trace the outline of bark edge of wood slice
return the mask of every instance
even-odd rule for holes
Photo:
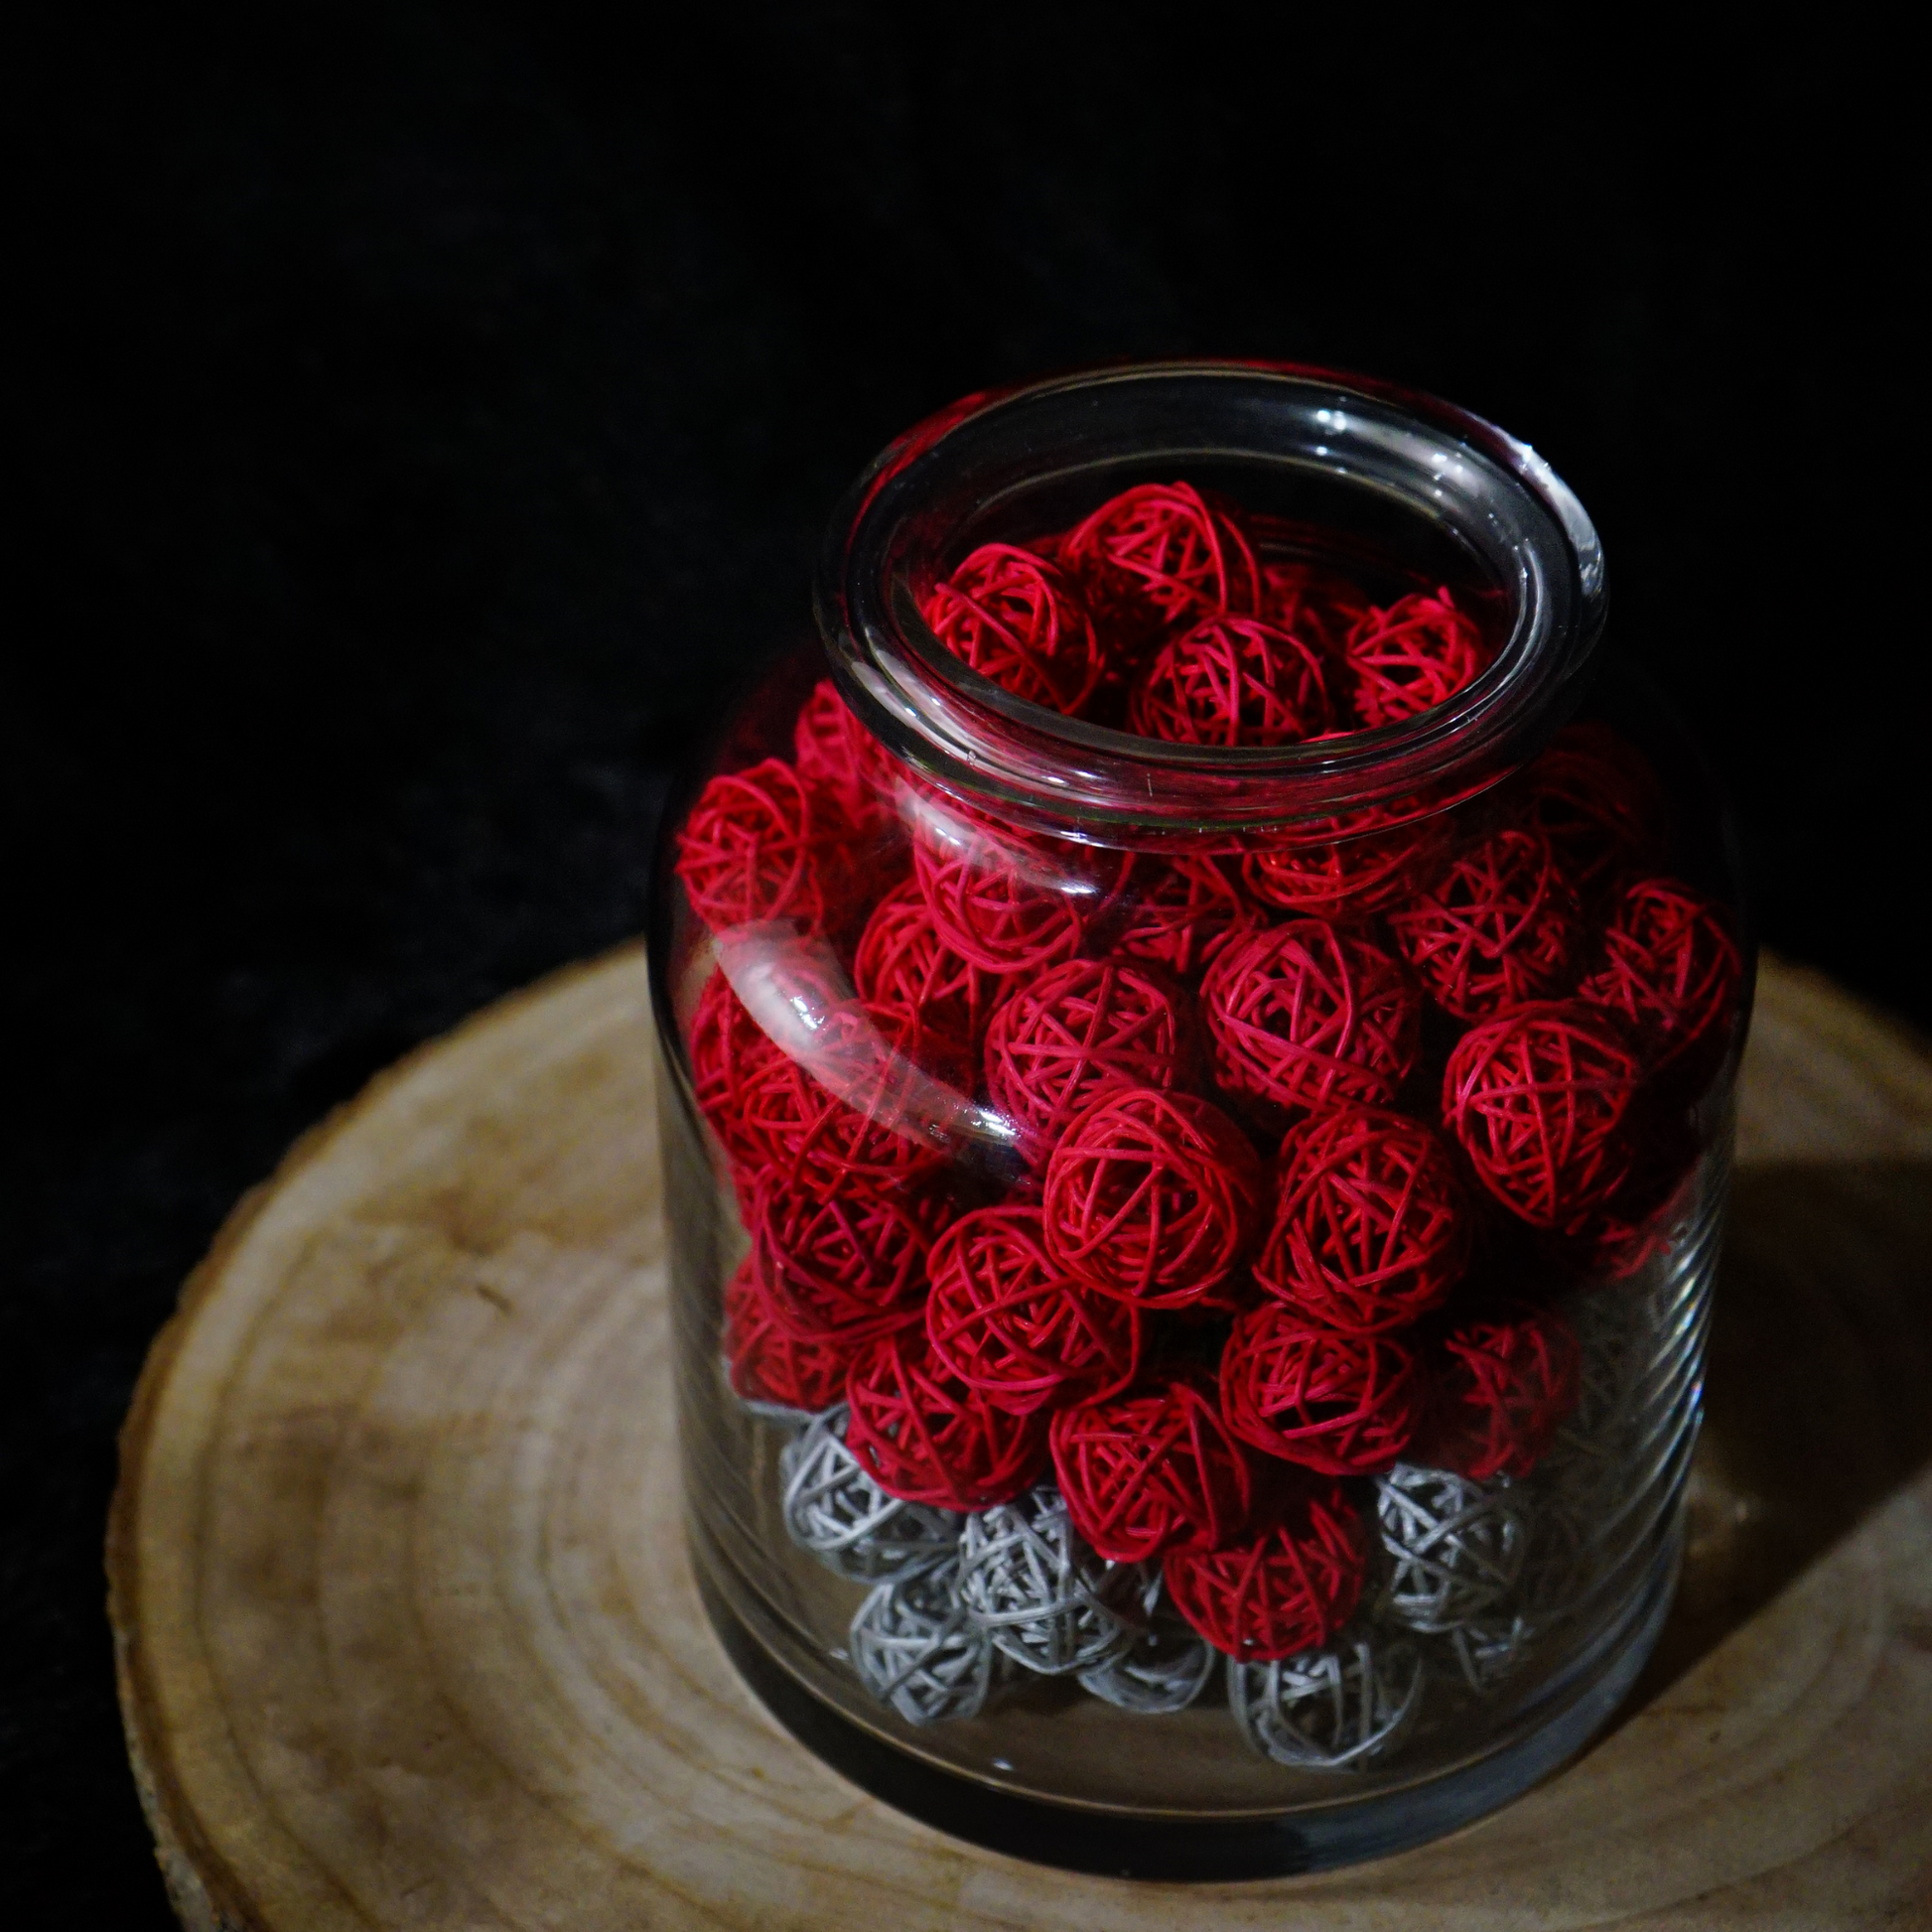
[[[742,1687],[703,1619],[685,1564],[669,1395],[650,1009],[643,953],[631,947],[492,1007],[393,1069],[297,1145],[274,1177],[239,1204],[152,1350],[125,1427],[107,1546],[110,1616],[129,1754],[177,1914],[194,1932],[414,1927],[1110,1927],[1252,1925],[1291,1913],[1302,1928],[1842,1925],[1932,1923],[1932,1067],[1913,1038],[1812,974],[1766,959],[1742,1088],[1738,1182],[1714,1333],[1707,1428],[1692,1478],[1686,1582],[1656,1657],[1607,1736],[1517,1804],[1449,1840],[1382,1862],[1302,1879],[1175,1888],[1083,1877],[978,1851],[910,1821],[841,1781],[774,1725]]]

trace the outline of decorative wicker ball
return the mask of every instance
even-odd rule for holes
[[[854,962],[854,978],[860,997],[873,1005],[915,1017],[923,1027],[955,1035],[976,1056],[992,1014],[1014,986],[1015,980],[983,970],[960,955],[941,938],[918,882],[909,880],[886,895],[873,909],[860,938]]]
[[[1128,730],[1147,738],[1189,745],[1270,746],[1298,743],[1325,734],[1335,721],[1317,648],[1254,617],[1218,616],[1207,619],[1164,645],[1137,679],[1129,701]]]
[[[840,1399],[857,1352],[851,1344],[839,1339],[805,1340],[786,1331],[774,1318],[752,1257],[745,1258],[724,1289],[722,1345],[730,1387],[747,1406],[774,1420],[802,1424]]]
[[[1256,901],[1294,913],[1318,915],[1332,920],[1361,921],[1407,898],[1439,863],[1449,843],[1449,830],[1438,816],[1423,814],[1395,820],[1390,810],[1378,809],[1260,838],[1243,854],[1241,886]]]
[[[1528,1004],[1470,1028],[1451,1048],[1443,1083],[1443,1113],[1483,1188],[1531,1227],[1563,1232],[1576,1229],[1616,1194],[1630,1173],[1633,1158],[1624,1128],[1643,1069],[1619,1023],[1601,1007],[1575,1000]]]
[[[1092,700],[1105,671],[1105,655],[1078,588],[1056,566],[1031,549],[991,542],[974,550],[922,600],[921,615],[945,647],[978,673],[1023,699],[1069,716],[1078,716]]]
[[[1274,1109],[1312,1111],[1344,1100],[1387,1107],[1414,1064],[1419,1049],[1420,998],[1402,967],[1387,953],[1357,933],[1337,930],[1320,919],[1305,918],[1256,932],[1225,950],[1204,975],[1200,996],[1218,1081],[1229,1092]]]
[[[1351,581],[1334,570],[1306,562],[1265,559],[1262,565],[1263,585],[1262,614],[1268,621],[1315,645],[1327,659],[1339,659],[1348,634],[1367,616],[1370,608],[1366,595]]]
[[[1139,484],[1110,499],[1060,539],[1057,561],[1081,583],[1097,624],[1110,639],[1131,650],[1164,632],[1226,614],[1255,615],[1261,606],[1261,579],[1254,552],[1232,506],[1183,483]]]
[[[1138,1614],[1123,1650],[1079,1674],[1079,1684],[1100,1700],[1137,1715],[1167,1715],[1188,1708],[1201,1697],[1218,1661],[1218,1653],[1184,1623],[1168,1602],[1164,1581],[1157,1566],[1142,1566]]]
[[[955,1553],[966,1517],[956,1512],[903,1502],[888,1495],[869,1476],[845,1444],[848,1411],[842,1402],[819,1415],[780,1450],[781,1511],[790,1539],[838,1575],[854,1582],[876,1583],[924,1567]]]
[[[1403,1327],[1445,1301],[1466,1269],[1471,1245],[1472,1210],[1444,1144],[1425,1123],[1387,1111],[1343,1104],[1291,1128],[1279,1156],[1277,1219],[1254,1267],[1254,1279],[1265,1291],[1331,1328],[1356,1335]]]
[[[1593,1293],[1568,1298],[1558,1312],[1569,1321],[1579,1345],[1577,1406],[1556,1432],[1537,1465],[1534,1489],[1544,1502],[1595,1522],[1614,1512],[1630,1486],[1630,1454],[1640,1441],[1644,1410],[1639,1395],[1652,1362],[1654,1326],[1648,1298],[1627,1293]]]
[[[1344,661],[1353,679],[1353,705],[1364,726],[1374,729],[1415,717],[1452,698],[1486,668],[1490,655],[1476,621],[1458,607],[1447,586],[1432,593],[1411,593],[1385,609],[1372,609],[1353,626],[1343,646]]]
[[[1045,1237],[1052,1256],[1067,1272],[1103,1291],[1160,1310],[1225,1298],[1260,1229],[1264,1184],[1261,1163],[1247,1137],[1220,1111],[1193,1096],[1141,1087],[1106,1090],[1068,1124],[1047,1165],[1043,1201]]]
[[[1229,1708],[1245,1740],[1257,1751],[1279,1763],[1298,1770],[1353,1771],[1391,1754],[1404,1741],[1420,1711],[1427,1672],[1416,1645],[1357,1634],[1328,1647],[1270,1662],[1229,1663]]]
[[[852,713],[830,678],[819,680],[793,723],[794,761],[797,774],[809,790],[827,795],[852,830],[868,840],[896,833],[898,815],[891,788],[891,758]]]
[[[1367,1563],[1367,1545],[1359,1514],[1340,1485],[1314,1483],[1291,1493],[1283,1510],[1265,1527],[1211,1549],[1172,1549],[1163,1560],[1164,1577],[1173,1604],[1190,1625],[1214,1647],[1238,1663],[1262,1663],[1295,1656],[1321,1646],[1351,1616],[1360,1595]]]
[[[863,1601],[849,1628],[847,1654],[856,1674],[873,1696],[914,1725],[979,1716],[993,1687],[995,1654],[989,1638],[967,1614],[956,1593],[957,1559],[930,1565],[878,1585]]]
[[[1544,1237],[1540,1249],[1554,1273],[1627,1285],[1651,1261],[1667,1261],[1697,1204],[1696,1174],[1703,1150],[1689,1109],[1664,1105],[1677,1082],[1670,1080],[1661,1089],[1653,1079],[1639,1096],[1631,1117],[1629,1173],[1608,1201],[1559,1234]]]
[[[1539,1469],[1536,1483],[1537,1505],[1533,1531],[1513,1609],[1525,1641],[1532,1641],[1585,1605],[1602,1580],[1614,1550],[1601,1536],[1621,1495],[1590,1503],[1552,1489]]]
[[[1386,1335],[1342,1333],[1320,1326],[1280,1302],[1269,1302],[1238,1316],[1222,1352],[1220,1378],[1223,1415],[1237,1437],[1268,1453],[1329,1475],[1365,1474],[1390,1467],[1404,1451],[1422,1420],[1427,1389],[1417,1355],[1399,1339]]]
[[[1504,1610],[1492,1616],[1476,1618],[1447,1633],[1439,1643],[1467,1688],[1481,1698],[1491,1695],[1528,1661],[1537,1632],[1526,1616]]]
[[[1114,947],[1117,953],[1153,962],[1185,979],[1195,975],[1235,938],[1259,923],[1260,916],[1212,859],[1183,856],[1166,860],[1141,858],[1136,864],[1130,890],[1120,897],[1121,928]]]
[[[1123,1563],[1148,1561],[1174,1547],[1213,1547],[1238,1532],[1248,1517],[1253,1486],[1247,1455],[1228,1434],[1209,1384],[1185,1374],[1168,1384],[1092,1401],[1054,1416],[1049,1434],[1053,1465],[1075,1527],[1097,1553]]]
[[[1419,1443],[1417,1458],[1480,1481],[1529,1476],[1578,1403],[1580,1391],[1580,1348],[1573,1328],[1557,1311],[1514,1304],[1459,1319],[1439,1337],[1434,1355],[1435,1399],[1427,1442]]]
[[[749,1070],[740,1095],[742,1135],[786,1187],[826,1198],[857,1184],[877,1188],[908,1187],[934,1174],[948,1163],[950,1130],[964,1094],[973,1084],[963,1050],[950,1035],[919,1027],[901,1013],[850,1001],[828,1010],[815,1031],[811,1068],[779,1053],[759,1059]]]
[[[796,1190],[768,1170],[759,1177],[750,1217],[754,1256],[774,1319],[802,1338],[838,1338],[854,1344],[918,1322],[928,1284],[928,1252],[954,1211],[944,1196],[927,1189],[906,1192],[851,1184],[827,1199]]]
[[[774,1057],[777,1051],[739,1000],[722,972],[714,972],[706,981],[697,1000],[689,1034],[688,1052],[696,1103],[734,1164],[751,1165],[759,1161],[759,1150],[744,1131],[742,1098],[745,1085],[758,1063]]]
[[[718,775],[707,783],[678,833],[675,869],[695,913],[713,932],[756,921],[784,920],[811,934],[840,930],[862,904],[864,891],[843,825],[822,823],[808,791],[789,762],[767,759],[744,770]]]
[[[1589,721],[1565,728],[1516,781],[1517,811],[1523,821],[1546,833],[1577,891],[1588,904],[1627,872],[1652,870],[1663,854],[1668,816],[1662,786],[1643,756],[1605,725]]]
[[[1464,1021],[1486,1018],[1506,1008],[1567,992],[1583,964],[1584,938],[1581,907],[1547,838],[1533,828],[1507,826],[1464,843],[1416,897],[1390,911],[1387,924],[1424,988],[1444,1011]]]
[[[1391,1564],[1374,1610],[1377,1617],[1421,1632],[1447,1632],[1493,1615],[1507,1603],[1520,1579],[1530,1539],[1529,1504],[1523,1490],[1501,1481],[1478,1483],[1451,1470],[1400,1463],[1376,1479],[1376,1502],[1380,1540]]]
[[[1191,1000],[1155,969],[1116,962],[1075,959],[1055,966],[1021,987],[995,1014],[986,1038],[984,1057],[987,1098],[1013,1128],[1021,1154],[1031,1165],[1041,1168],[1070,1121],[1105,1087],[1142,1086],[1168,1090],[1191,1083],[1199,1055]]]
[[[921,1330],[886,1336],[868,1346],[854,1361],[844,1389],[850,1413],[845,1440],[860,1465],[886,1492],[902,1500],[959,1511],[972,1511],[1010,1500],[1032,1485],[1044,1461],[1044,1433],[1036,1416],[1022,1417],[995,1407],[950,1375],[929,1355]]]
[[[1655,1070],[1678,1064],[1704,1073],[1726,1046],[1742,974],[1741,958],[1725,911],[1706,896],[1676,880],[1655,878],[1630,883],[1615,898],[1600,940],[1601,964],[1578,989],[1581,997],[1619,1014]]]
[[[935,1363],[994,1406],[1023,1415],[1123,1386],[1133,1378],[1140,1357],[1142,1318],[1137,1308],[1075,1283],[1050,1259],[1043,1238],[1038,1208],[1008,1205],[974,1210],[953,1223],[931,1249],[931,1289],[923,1316]]]
[[[1102,1560],[1079,1541],[1057,1488],[1044,1483],[1016,1500],[967,1518],[961,1540],[958,1595],[967,1612],[1001,1652],[1031,1672],[1053,1677],[1091,1669],[1124,1651],[1131,1640],[1141,1587],[1140,1570]]]
[[[1039,882],[1034,868],[1016,859],[1006,843],[979,841],[957,856],[942,858],[914,839],[913,875],[941,940],[958,956],[987,972],[1004,976],[1032,973],[1073,957],[1080,951],[1088,923],[1092,885],[1082,880],[1078,892]]]

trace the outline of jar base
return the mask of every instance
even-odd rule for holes
[[[822,1701],[778,1660],[721,1581],[722,1555],[695,1520],[687,1525],[694,1572],[706,1616],[743,1679],[770,1714],[815,1755],[866,1792],[935,1829],[1002,1854],[1076,1871],[1149,1880],[1222,1882],[1303,1874],[1391,1855],[1457,1831],[1509,1803],[1583,1747],[1628,1693],[1656,1643],[1675,1592],[1684,1548],[1680,1521],[1674,1520],[1646,1575],[1612,1627],[1599,1636],[1595,1664],[1563,1705],[1530,1730],[1463,1766],[1407,1789],[1272,1818],[1186,1819],[1053,1803],[1000,1789],[930,1764],[866,1730]]]

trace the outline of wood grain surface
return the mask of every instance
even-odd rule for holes
[[[1708,1425],[1693,1475],[1686,1583],[1655,1660],[1612,1730],[1564,1772],[1479,1826],[1401,1858],[1309,1878],[1187,1889],[1068,1875],[956,1844],[847,1786],[777,1728],[741,1687],[699,1612],[682,1546],[671,1409],[646,970],[634,949],[542,984],[414,1056],[295,1148],[278,1176],[239,1207],[153,1351],[127,1424],[108,1547],[110,1605],[130,1751],[177,1910],[190,1928],[627,1928],[1224,1927],[1862,1926],[1932,1922],[1932,1069],[1914,1041],[1813,976],[1767,961],[1744,1080],[1739,1174],[1713,1346]]]

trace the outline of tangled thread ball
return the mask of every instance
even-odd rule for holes
[[[1120,1563],[1144,1562],[1175,1548],[1213,1547],[1240,1531],[1251,1507],[1252,1479],[1245,1451],[1232,1440],[1209,1387],[1184,1375],[1160,1388],[1147,1388],[1062,1410],[1051,1420],[1049,1439],[1053,1467],[1075,1528],[1097,1553]]]
[[[1116,943],[1116,952],[1158,964],[1181,978],[1194,976],[1233,940],[1259,922],[1259,916],[1212,859],[1183,856],[1169,860],[1143,859],[1137,863]]]
[[[1148,1308],[1180,1308],[1213,1296],[1231,1279],[1258,1234],[1264,1181],[1260,1161],[1244,1134],[1218,1110],[1192,1096],[1144,1087],[1106,1091],[1068,1125],[1048,1161],[1042,1205],[1047,1246],[1062,1269],[1107,1294],[1129,1298]]]
[[[1291,912],[1347,920],[1362,920],[1412,896],[1418,884],[1441,859],[1448,837],[1439,819],[1421,816],[1390,825],[1382,813],[1369,813],[1364,824],[1355,820],[1274,837],[1249,849],[1242,858],[1241,886],[1256,901]]]
[[[1172,1549],[1163,1561],[1164,1583],[1176,1609],[1213,1647],[1240,1663],[1270,1662],[1318,1648],[1346,1621],[1358,1602],[1366,1569],[1366,1543],[1359,1515],[1338,1484],[1317,1484],[1291,1498],[1284,1512],[1265,1529],[1214,1549]]]
[[[997,1407],[1025,1414],[1128,1383],[1136,1370],[1142,1341],[1139,1310],[1086,1290],[1069,1279],[1046,1252],[1038,1209],[1011,1205],[974,1210],[953,1224],[934,1245],[930,1259],[931,1287],[924,1319],[933,1357],[950,1375]]]
[[[1531,1004],[1470,1028],[1453,1046],[1445,1071],[1443,1113],[1485,1190],[1532,1227],[1565,1232],[1579,1228],[1616,1193],[1631,1169],[1631,1154],[1623,1128],[1642,1073],[1638,1057],[1625,1041],[1619,1024],[1602,1009],[1580,1000]]]
[[[1277,1109],[1311,1110],[1344,1100],[1386,1107],[1415,1062],[1419,1046],[1420,999],[1398,962],[1366,939],[1314,919],[1300,919],[1255,933],[1224,951],[1203,977],[1201,999],[1218,1080],[1228,1090]]]
[[[962,853],[943,859],[914,843],[914,876],[939,936],[958,956],[985,971],[1003,976],[1035,971],[1072,957],[1080,951],[1086,928],[1085,898],[1067,891],[1062,881],[1039,881],[997,844],[983,840]]]
[[[1520,1578],[1532,1534],[1526,1495],[1507,1484],[1475,1482],[1453,1471],[1401,1463],[1376,1480],[1377,1526],[1389,1566],[1376,1613],[1421,1632],[1444,1633],[1491,1616],[1509,1599]]]
[[[1253,1272],[1261,1288],[1320,1322],[1344,1333],[1371,1334],[1405,1326],[1446,1299],[1467,1267],[1472,1229],[1469,1205],[1445,1146],[1423,1122],[1383,1110],[1344,1106],[1315,1116],[1289,1132],[1280,1156],[1277,1216]]]
[[[949,1374],[928,1352],[923,1333],[900,1333],[874,1341],[853,1363],[844,1392],[850,1413],[845,1441],[860,1464],[884,1491],[902,1500],[961,1511],[974,1511],[1010,1500],[1032,1484],[1043,1460],[1044,1440],[1037,1419],[995,1407]]]
[[[1508,826],[1464,844],[1423,892],[1388,914],[1388,925],[1413,970],[1438,1005],[1458,1019],[1481,1019],[1526,1001],[1551,997],[1569,990],[1582,962],[1583,933],[1581,907],[1548,840],[1539,830]]]
[[[794,763],[799,778],[808,788],[828,795],[847,824],[862,837],[879,837],[897,830],[897,811],[889,788],[889,756],[850,710],[831,679],[820,679],[793,722]]]
[[[776,1321],[752,1257],[746,1257],[725,1288],[722,1345],[732,1389],[748,1405],[806,1416],[823,1410],[841,1399],[857,1350],[841,1339],[802,1339]]]
[[[1320,1327],[1282,1303],[1267,1303],[1238,1316],[1223,1350],[1220,1377],[1223,1412],[1236,1436],[1263,1451],[1328,1475],[1368,1474],[1392,1466],[1409,1445],[1423,1417],[1427,1391],[1418,1357],[1401,1340],[1385,1335],[1351,1335]]]
[[[1193,1016],[1186,996],[1148,968],[1075,959],[1054,967],[1020,989],[997,1011],[987,1035],[984,1059],[987,1097],[1016,1131],[1021,1154],[1035,1167],[1042,1166],[1065,1127],[1103,1088],[1126,1085],[1172,1089],[1189,1081],[1196,1057]]]
[[[1371,609],[1352,628],[1344,645],[1344,659],[1353,680],[1353,705],[1364,726],[1375,728],[1410,719],[1449,700],[1470,683],[1486,665],[1489,655],[1475,621],[1457,607],[1449,590],[1446,586],[1433,593],[1414,593],[1383,609]]]
[[[1661,786],[1645,759],[1608,727],[1594,721],[1566,727],[1524,772],[1516,788],[1519,815],[1549,838],[1574,885],[1587,902],[1614,884],[1621,873],[1651,868],[1663,849],[1666,814]]]
[[[1440,1339],[1436,1369],[1436,1400],[1427,1459],[1477,1481],[1528,1476],[1579,1403],[1582,1353],[1573,1327],[1554,1310],[1517,1306],[1460,1320]]]
[[[1579,988],[1580,997],[1619,1014],[1628,1024],[1655,1069],[1683,1062],[1699,1069],[1724,1048],[1742,974],[1741,958],[1725,913],[1714,901],[1677,880],[1654,878],[1633,882],[1618,896],[1600,940],[1602,963]]]
[[[1427,1673],[1421,1654],[1413,1643],[1358,1637],[1353,1640],[1269,1663],[1230,1664],[1228,1675],[1230,1710],[1245,1740],[1259,1753],[1296,1770],[1352,1771],[1389,1754],[1405,1739],[1421,1708]]]
[[[1267,746],[1297,743],[1327,733],[1334,719],[1318,651],[1299,638],[1255,618],[1211,617],[1162,647],[1135,685],[1130,701],[1129,729],[1143,737],[1192,745]]]
[[[916,1570],[878,1586],[865,1597],[848,1631],[847,1654],[862,1683],[879,1701],[889,1704],[904,1721],[916,1725],[975,1717],[984,1708],[992,1687],[995,1656],[990,1640],[966,1612],[957,1595],[958,1564],[955,1559]]]
[[[854,979],[861,998],[874,1005],[915,1018],[923,1027],[951,1033],[976,1054],[990,1016],[1011,989],[1012,981],[973,964],[950,947],[939,934],[918,883],[909,880],[886,895],[874,908],[861,935],[854,961]]]
[[[708,782],[678,834],[675,869],[695,913],[714,932],[755,921],[788,920],[812,935],[838,930],[857,907],[861,891],[848,848],[814,813],[810,795],[789,762],[769,758],[742,771],[720,774]]]
[[[847,1186],[829,1200],[793,1190],[768,1172],[760,1175],[752,1205],[753,1256],[775,1319],[804,1338],[838,1338],[853,1344],[917,1322],[928,1284],[928,1254],[952,1210],[941,1196]]]
[[[1057,560],[1081,583],[1096,621],[1125,646],[1132,649],[1165,631],[1223,615],[1255,615],[1261,606],[1261,578],[1252,546],[1228,505],[1207,499],[1189,483],[1139,485],[1113,497],[1060,539]]]
[[[814,1042],[813,1069],[775,1051],[754,1061],[740,1090],[740,1132],[784,1186],[824,1199],[856,1183],[885,1188],[909,1186],[937,1173],[949,1160],[940,1101],[972,1085],[963,1051],[950,1036],[921,1029],[899,1014],[849,1000],[822,1013]]]
[[[1066,715],[1079,715],[1094,697],[1106,668],[1104,652],[1078,589],[1055,565],[1032,550],[994,542],[975,549],[922,602],[921,615],[946,648],[976,671],[1023,699]]]

